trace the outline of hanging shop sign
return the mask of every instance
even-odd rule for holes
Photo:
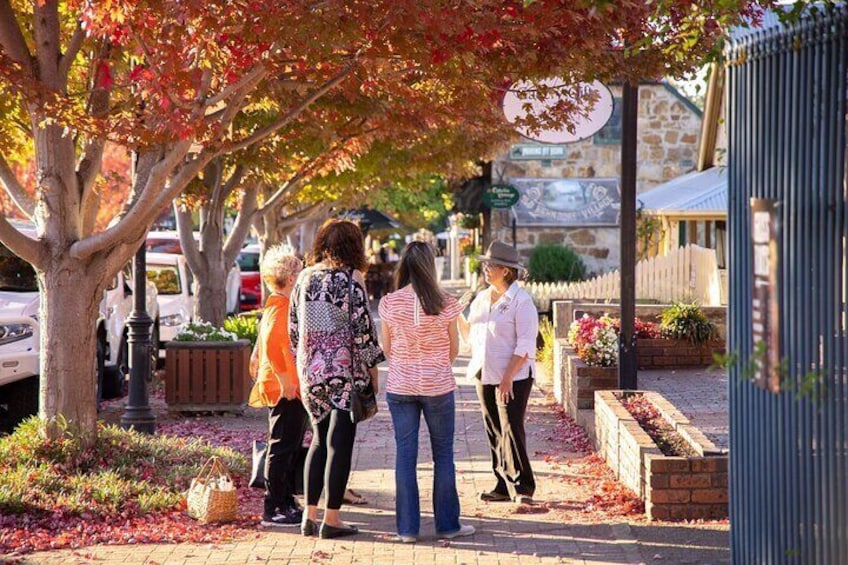
[[[504,114],[510,123],[531,118],[539,118],[564,104],[578,109],[570,116],[572,124],[546,127],[537,130],[525,125],[516,125],[515,130],[524,137],[539,142],[553,144],[573,143],[589,138],[600,130],[612,116],[614,104],[612,94],[608,88],[599,81],[588,83],[569,83],[560,78],[549,78],[538,82],[524,81],[513,84],[506,92],[503,102]]]
[[[484,204],[490,208],[496,209],[509,208],[513,206],[519,201],[520,195],[519,191],[513,186],[508,184],[494,184],[484,189],[482,197]]]

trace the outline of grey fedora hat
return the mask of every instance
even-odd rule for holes
[[[485,255],[478,256],[479,261],[487,262],[517,269],[525,269],[520,260],[520,256],[518,250],[503,242],[495,240],[489,246]]]

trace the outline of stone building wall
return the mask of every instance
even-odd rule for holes
[[[701,122],[701,113],[670,86],[662,83],[640,85],[639,92],[638,139],[637,148],[637,192],[642,192],[692,170],[696,164]],[[512,160],[508,151],[495,160],[493,167],[493,182],[514,178],[620,178],[620,143],[602,145],[590,139],[562,146],[566,149],[563,157],[549,160]],[[592,227],[520,226],[515,229],[517,245],[523,256],[528,256],[534,246],[541,243],[558,243],[572,246],[583,258],[590,273],[601,273],[618,268],[620,263],[619,227]],[[492,210],[493,237],[512,243],[512,217],[508,211]],[[617,100],[621,95],[621,88],[613,85],[610,89]],[[515,143],[533,144],[525,139]]]

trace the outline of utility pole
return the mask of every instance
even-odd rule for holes
[[[621,188],[621,213],[620,236],[621,257],[620,296],[619,381],[619,388],[623,390],[637,390],[637,344],[634,330],[635,322],[635,275],[636,253],[636,190],[638,114],[638,85],[626,81],[623,85],[622,104]]]

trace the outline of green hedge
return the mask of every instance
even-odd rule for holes
[[[528,266],[529,276],[532,281],[541,282],[577,281],[585,279],[587,272],[586,267],[579,255],[570,247],[553,244],[549,245],[539,245],[533,251],[530,257]]]

